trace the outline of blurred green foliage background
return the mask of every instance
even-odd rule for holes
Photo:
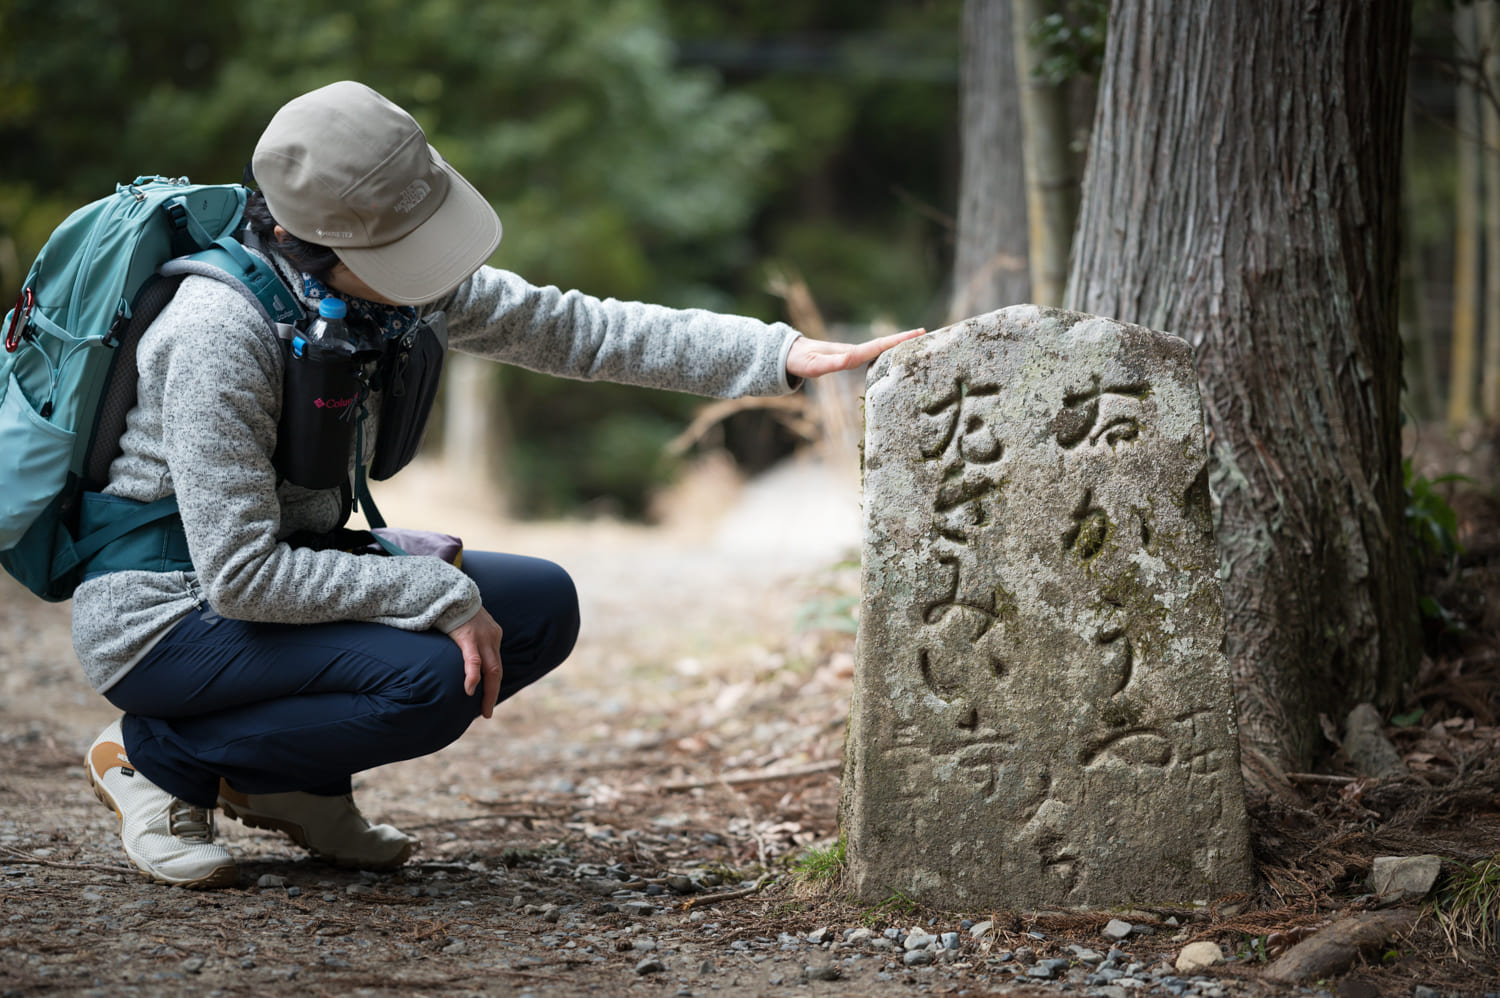
[[[40,244],[67,212],[139,174],[186,175],[199,182],[238,181],[260,130],[284,100],[335,79],[360,79],[413,112],[436,147],[492,201],[505,223],[505,239],[492,262],[538,283],[580,288],[593,294],[783,318],[780,301],[764,290],[768,267],[790,267],[804,277],[831,323],[939,324],[943,316],[955,201],[960,0],[819,0],[798,5],[680,0],[329,0],[265,0],[244,6],[119,4],[111,0],[0,0],[0,30],[8,52],[0,67],[0,294],[9,302]],[[640,513],[648,491],[673,471],[659,452],[700,401],[667,393],[568,383],[497,367],[505,399],[512,501],[518,512],[556,515],[599,500],[626,514]]]

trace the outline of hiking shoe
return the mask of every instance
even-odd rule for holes
[[[361,814],[351,795],[322,796],[301,792],[245,795],[221,780],[218,804],[225,813],[250,827],[284,832],[297,844],[319,859],[339,866],[370,870],[391,870],[403,865],[418,843],[391,825],[372,824]]]
[[[159,883],[194,888],[226,886],[235,882],[239,873],[229,851],[214,843],[214,811],[196,807],[155,786],[131,765],[125,754],[120,720],[115,720],[95,739],[86,758],[86,771],[96,797],[115,812],[120,821],[120,833],[126,855],[147,877]]]

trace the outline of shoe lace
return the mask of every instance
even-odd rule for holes
[[[213,810],[192,805],[179,799],[174,801],[169,809],[169,833],[176,837],[190,841],[210,843],[214,840],[215,828]]]

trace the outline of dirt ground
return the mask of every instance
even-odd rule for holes
[[[1342,996],[1500,993],[1497,952],[1445,931],[1429,909],[1409,907],[1418,924],[1339,977],[1292,990],[1263,982],[1264,960],[1331,921],[1375,907],[1362,884],[1374,855],[1439,853],[1447,875],[1500,851],[1497,779],[1500,601],[1485,598],[1500,570],[1500,514],[1483,498],[1461,509],[1472,553],[1444,592],[1470,632],[1437,638],[1402,725],[1388,729],[1419,779],[1397,788],[1350,779],[1332,757],[1323,782],[1301,782],[1281,797],[1252,799],[1262,890],[1194,912],[936,912],[898,898],[874,907],[848,904],[833,881],[808,880],[792,862],[835,839],[840,764],[853,663],[857,499],[851,481],[800,465],[743,489],[712,469],[697,476],[676,508],[724,511],[657,529],[607,523],[517,524],[497,519],[460,500],[463,490],[417,468],[377,494],[390,521],[457,532],[469,545],[552,557],[576,576],[585,630],[567,665],[437,755],[361,775],[355,785],[365,813],[419,835],[423,844],[403,871],[375,876],[316,864],[281,837],[220,820],[220,836],[243,862],[236,887],[202,893],[150,885],[125,864],[112,815],[92,798],[82,772],[82,752],[114,712],[84,684],[68,640],[68,607],[43,605],[7,579],[0,580],[0,995],[324,995],[952,995],[1332,993]],[[885,931],[957,932],[954,949],[929,965],[907,966]],[[1174,979],[1168,966],[1188,941],[1218,941],[1232,962]],[[1136,984],[1101,987],[1088,973],[1111,947]],[[1027,978],[1027,967],[1052,956],[1067,960],[1050,980]],[[1101,932],[1119,914],[1137,929],[1116,943]]]

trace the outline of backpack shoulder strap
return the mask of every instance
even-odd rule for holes
[[[165,276],[196,274],[220,281],[236,289],[271,325],[296,323],[303,315],[303,309],[272,267],[231,237],[224,237],[214,241],[208,248],[167,261],[157,271]]]

